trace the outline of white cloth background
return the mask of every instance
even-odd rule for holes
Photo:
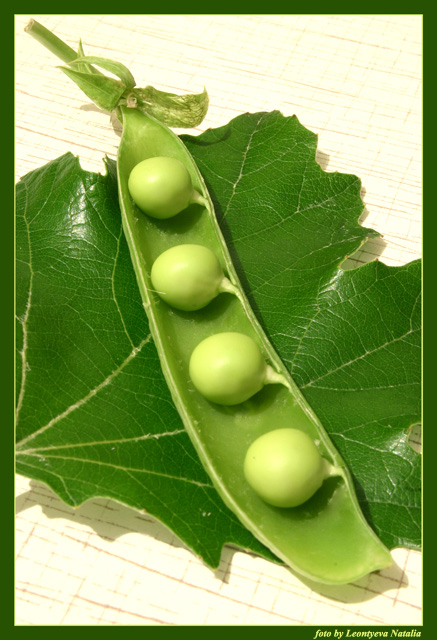
[[[319,160],[325,170],[358,174],[365,190],[366,211],[362,222],[382,233],[384,238],[367,243],[350,261],[351,266],[376,257],[391,265],[403,264],[421,255],[422,74],[422,17],[416,15],[17,15],[16,22],[16,179],[68,151],[78,155],[84,169],[103,172],[103,155],[116,156],[118,138],[107,115],[87,103],[86,97],[55,67],[61,62],[23,31],[32,16],[75,48],[82,37],[86,53],[120,60],[131,70],[138,83],[177,93],[200,92],[205,85],[210,95],[210,107],[204,122],[188,134],[223,125],[242,112],[280,110],[285,115],[297,115],[301,123],[319,135]],[[75,510],[65,505],[45,486],[18,476],[16,534],[16,625],[398,625],[421,624],[421,555],[418,551],[394,550],[395,567],[366,577],[350,586],[311,588],[285,568],[249,554],[225,548],[218,573],[214,574],[159,522],[106,499],[91,500]]]

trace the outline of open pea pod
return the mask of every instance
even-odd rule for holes
[[[191,156],[179,138],[164,125],[134,108],[121,107],[123,130],[118,157],[119,194],[124,228],[145,309],[160,357],[163,371],[176,406],[200,459],[224,502],[262,543],[295,571],[315,581],[333,584],[352,582],[370,572],[391,566],[391,555],[364,519],[355,494],[352,480],[344,462],[263,332],[244,294],[216,219],[212,203],[201,175]],[[243,469],[246,452],[253,441],[264,434],[286,426],[306,432],[316,443],[320,453],[337,471],[337,476],[328,478],[310,500],[295,508],[280,508],[267,504],[249,487]],[[203,339],[221,332],[239,332],[251,337],[257,342],[269,366],[281,376],[286,384],[269,384],[247,401],[233,406],[223,406],[207,401],[194,387],[189,374],[189,363],[192,352]],[[182,244],[197,244],[207,246],[216,254],[227,277],[236,288],[237,294],[223,292],[204,308],[196,311],[179,311],[166,304],[153,289],[150,275],[152,266],[157,257],[169,248]],[[203,202],[193,204],[175,217],[159,221],[142,213],[134,203],[127,188],[130,171],[142,160],[159,156],[177,158],[188,169],[195,189],[203,196]]]

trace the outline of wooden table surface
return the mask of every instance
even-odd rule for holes
[[[80,157],[82,168],[103,173],[103,156],[115,157],[119,139],[108,116],[86,102],[85,96],[56,68],[59,61],[23,30],[30,18],[35,18],[75,48],[82,37],[86,53],[120,60],[131,70],[138,83],[177,93],[200,92],[205,85],[210,95],[210,108],[202,125],[186,132],[197,134],[209,127],[219,127],[242,112],[281,110],[284,115],[297,115],[301,123],[319,135],[319,160],[325,170],[358,174],[365,189],[365,225],[381,231],[383,238],[368,243],[350,261],[352,266],[377,257],[391,266],[403,264],[421,256],[422,50],[422,17],[417,15],[16,15],[16,179],[68,151]],[[218,572],[214,574],[159,522],[108,499],[94,499],[73,510],[64,504],[44,485],[18,476],[16,522],[16,625],[421,625],[421,553],[404,549],[393,550],[394,568],[365,577],[353,585],[312,589],[285,568],[252,555],[226,548]]]

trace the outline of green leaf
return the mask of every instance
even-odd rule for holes
[[[75,506],[94,496],[109,497],[140,510],[145,510],[162,521],[211,566],[218,566],[223,545],[229,542],[272,558],[272,554],[257,541],[222,503],[198,459],[171,399],[150,334],[122,229],[115,172],[102,176],[81,171],[77,158],[68,154],[26,175],[17,185],[17,422],[17,472],[46,483],[67,503]]]
[[[106,58],[95,56],[80,56],[75,60],[72,61],[68,64],[76,66],[82,66],[83,64],[92,65],[96,65],[117,76],[126,89],[132,89],[135,85],[135,80],[128,68],[121,63]]]
[[[141,111],[151,115],[168,126],[171,127],[194,127],[200,124],[204,118],[207,112],[209,104],[209,98],[206,90],[199,94],[187,94],[181,95],[160,91],[151,86],[143,88],[135,88],[132,92],[132,97],[135,101],[136,107]]]
[[[75,58],[75,70],[78,71],[85,72],[90,74],[94,74],[101,75],[101,72],[90,64],[84,62],[80,62]],[[84,58],[85,56],[82,40],[79,40],[77,58]]]
[[[408,429],[421,420],[421,329],[420,320],[421,262],[415,261],[403,267],[389,267],[376,261],[351,271],[343,271],[338,266],[376,232],[356,225],[364,206],[360,196],[361,183],[356,176],[324,172],[315,161],[317,136],[302,127],[296,118],[285,118],[278,112],[242,115],[221,128],[208,131],[199,137],[181,136],[204,175],[227,241],[252,304],[268,335],[353,473],[362,509],[386,546],[420,546],[421,458],[408,445]]]
[[[373,233],[356,224],[363,209],[357,177],[323,172],[315,161],[316,137],[293,119],[273,113],[240,116],[224,127],[184,139],[206,179],[240,275],[268,334],[348,463],[355,477],[364,512],[387,545],[419,545],[420,457],[407,446],[407,427],[419,420],[420,398],[419,322],[420,262],[396,268],[374,263],[346,273],[337,266]],[[158,517],[210,565],[217,566],[223,544],[230,543],[272,557],[221,503],[196,456],[170,398],[149,333],[121,225],[113,167],[106,177],[81,171],[76,159],[69,154],[27,175],[17,186],[17,360],[18,368],[17,472],[48,483],[68,504],[78,504],[94,496],[108,496]]]
[[[116,108],[122,96],[127,88],[118,80],[105,76],[102,74],[91,73],[87,71],[78,71],[65,66],[60,68],[98,107],[107,111],[111,111]]]

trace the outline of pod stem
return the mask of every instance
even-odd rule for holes
[[[76,51],[64,42],[49,30],[32,18],[24,30],[69,66],[59,67],[83,92],[94,104],[104,111],[114,112],[121,122],[120,108],[125,105],[148,114],[168,126],[177,127],[194,127],[201,123],[207,112],[209,101],[206,90],[199,94],[180,95],[158,90],[150,86],[143,88],[135,86],[135,80],[127,68],[119,62],[96,56],[85,56],[81,40]],[[192,202],[207,206],[207,201],[200,194],[194,193]],[[110,72],[109,76],[101,72],[100,68]]]
[[[66,63],[69,63],[77,59],[78,55],[77,52],[46,28],[35,20],[31,19],[25,28],[25,31],[33,37],[54,54]]]

